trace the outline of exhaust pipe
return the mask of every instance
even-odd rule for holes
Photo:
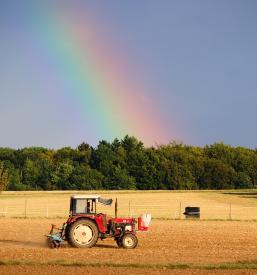
[[[118,210],[118,202],[116,197],[115,204],[115,218],[117,218]]]

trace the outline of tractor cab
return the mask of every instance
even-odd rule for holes
[[[111,205],[112,203],[112,199],[106,199],[102,198],[98,195],[73,195],[72,197],[71,195],[70,206],[70,216],[72,216],[84,214],[96,214],[97,212],[97,202],[98,202],[105,205]]]

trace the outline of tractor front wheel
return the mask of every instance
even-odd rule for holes
[[[134,234],[130,233],[126,233],[122,236],[121,243],[122,247],[126,249],[131,249],[136,248],[137,244],[138,244],[138,240],[136,236]]]
[[[68,236],[68,240],[71,245],[75,247],[82,248],[89,248],[95,245],[98,239],[98,235],[99,235],[98,229],[96,225],[93,221],[86,219],[79,219],[79,220],[70,225],[69,224]]]

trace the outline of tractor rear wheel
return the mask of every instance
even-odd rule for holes
[[[95,245],[98,239],[98,235],[99,235],[98,229],[96,225],[93,221],[86,219],[79,219],[79,220],[70,225],[69,224],[68,236],[68,240],[71,245],[75,247],[82,248],[89,248]]]
[[[65,236],[66,242],[67,240],[69,244],[70,229],[70,225],[67,225],[65,229]]]
[[[121,243],[122,247],[126,249],[131,249],[136,248],[137,244],[138,244],[138,240],[136,236],[134,234],[130,233],[126,233],[122,236]]]

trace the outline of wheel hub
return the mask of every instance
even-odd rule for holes
[[[132,238],[128,237],[126,237],[124,241],[125,245],[128,247],[129,247],[133,246],[133,242]]]
[[[83,224],[79,224],[74,230],[73,236],[74,234],[74,239],[75,239],[77,243],[84,245],[90,243],[93,237],[93,232],[91,228],[87,225]]]

